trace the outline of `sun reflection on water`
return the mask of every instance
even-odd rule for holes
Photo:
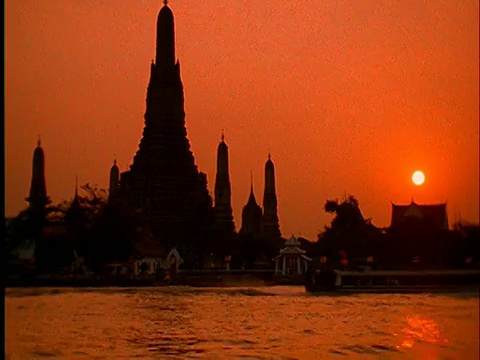
[[[448,339],[443,338],[436,322],[419,315],[412,316],[408,316],[406,320],[407,326],[401,330],[403,337],[401,344],[396,346],[397,349],[410,349],[417,343],[422,342],[432,344],[448,343]],[[399,334],[393,333],[396,337]]]

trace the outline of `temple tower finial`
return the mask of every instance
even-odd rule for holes
[[[74,197],[70,206],[70,209],[78,209],[80,206],[80,202],[78,194],[78,175],[76,175],[75,180],[75,188]]]
[[[167,1],[164,0],[164,5],[159,13],[157,23],[157,32],[156,55],[155,61],[157,66],[163,68],[173,67],[175,64],[175,52],[174,19],[173,13],[167,5]]]
[[[72,200],[72,205],[78,205],[79,201],[78,194],[78,175],[76,175],[75,182],[75,191],[73,201]]]

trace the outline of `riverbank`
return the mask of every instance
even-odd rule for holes
[[[11,276],[6,278],[6,287],[122,287],[146,287],[174,285],[200,287],[230,287],[292,285],[306,285],[306,279],[302,277],[288,277],[274,274],[274,270],[184,270],[175,274],[171,279],[157,276],[141,277],[135,277],[96,275],[45,275],[18,277]],[[372,285],[393,285],[388,280],[398,280],[397,285],[449,286],[454,285],[480,285],[480,271],[474,270],[431,270],[429,271],[419,271],[411,272],[405,271],[375,272],[342,272],[342,285],[348,287],[368,287]]]

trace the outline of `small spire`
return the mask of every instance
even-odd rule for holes
[[[71,206],[78,206],[79,201],[78,194],[78,175],[76,175],[75,186],[75,192],[73,200]]]
[[[167,7],[168,1],[168,0],[164,0],[163,2],[165,7],[166,5]]]
[[[224,129],[222,129],[221,141],[224,142]]]
[[[247,204],[256,204],[256,202],[253,187],[253,172],[251,172],[251,184],[249,198],[247,202]]]
[[[117,163],[116,154],[114,154],[114,164],[116,167]]]
[[[268,160],[271,160],[271,155],[270,150],[269,148],[268,155]]]
[[[37,147],[40,147],[41,145],[41,138],[39,133],[37,143]]]

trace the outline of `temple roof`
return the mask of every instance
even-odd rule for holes
[[[306,252],[306,251],[298,247],[293,247],[289,246],[280,250],[280,254],[305,254]]]
[[[447,203],[439,204],[423,205],[417,204],[413,201],[408,205],[399,205],[392,203],[392,209],[391,226],[400,224],[407,218],[412,218],[427,219],[433,222],[435,226],[441,229],[448,229],[448,219],[446,207]]]
[[[284,244],[286,245],[284,246],[300,246],[301,244],[298,240],[293,234],[290,239],[286,240]]]

